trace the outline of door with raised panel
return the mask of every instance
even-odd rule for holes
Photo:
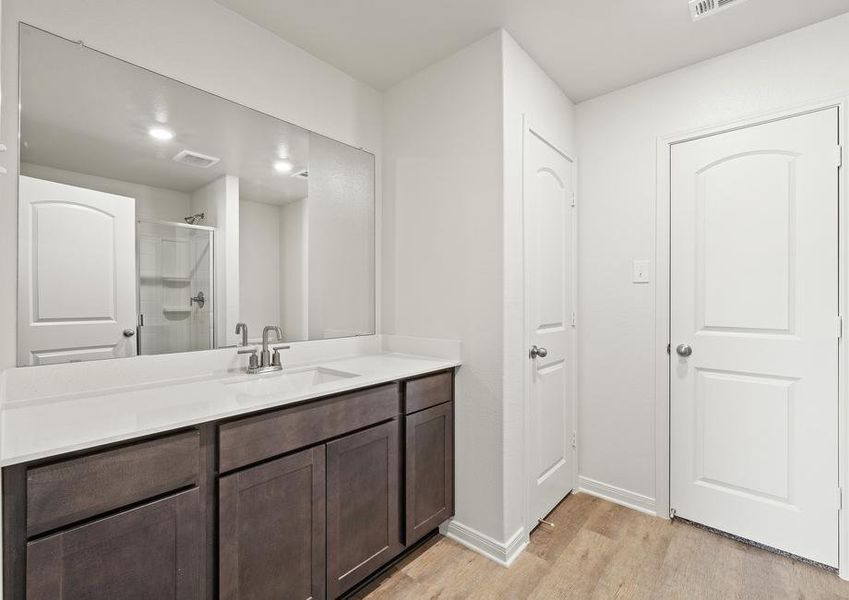
[[[219,481],[219,593],[221,600],[322,600],[325,596],[325,449],[322,445],[221,477]]]
[[[838,113],[836,107],[673,145],[671,156],[671,505],[676,515],[831,566],[838,565]]]
[[[574,479],[572,436],[572,396],[574,369],[572,316],[572,162],[531,127],[526,132],[524,218],[526,289],[526,305],[529,352],[528,384],[529,388],[529,524],[531,528],[544,517],[572,490]]]
[[[397,555],[403,549],[400,531],[400,424],[397,419],[343,437],[327,444],[327,594],[329,598],[336,598]]]
[[[19,181],[19,297],[18,364],[22,366],[93,360],[104,358],[131,356],[136,353],[135,331],[137,318],[135,284],[135,201],[131,198],[24,176]]]

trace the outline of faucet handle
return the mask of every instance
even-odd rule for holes
[[[253,369],[257,369],[259,366],[259,361],[256,348],[250,348],[252,349],[239,350],[236,354],[249,354],[249,370]]]
[[[290,345],[281,345],[272,347],[273,353],[272,362],[272,366],[281,366],[280,350],[290,349]]]

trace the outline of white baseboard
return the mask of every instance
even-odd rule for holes
[[[529,538],[523,527],[517,530],[506,542],[502,543],[455,520],[451,520],[440,527],[440,532],[447,537],[505,567],[509,567],[527,546]]]
[[[627,490],[588,478],[581,476],[579,479],[579,491],[613,502],[638,511],[656,516],[656,508],[655,499],[650,497]]]

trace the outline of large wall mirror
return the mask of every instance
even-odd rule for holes
[[[20,117],[18,365],[25,366],[209,349],[239,344],[236,323],[246,323],[251,343],[258,340],[265,325],[280,325],[288,342],[373,334],[375,329],[375,156],[22,23],[20,27]]]

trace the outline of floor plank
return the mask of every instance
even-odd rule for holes
[[[359,600],[448,599],[523,599],[666,600],[732,599],[749,600],[849,600],[849,584],[828,571],[736,541],[679,521],[671,522],[634,511],[578,492],[568,497],[547,517],[556,527],[539,526],[532,534],[528,548],[510,568],[504,568],[447,538],[437,536],[392,568],[380,579],[353,596]]]

